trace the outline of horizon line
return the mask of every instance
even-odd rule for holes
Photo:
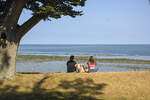
[[[31,44],[27,43],[22,43],[19,45],[146,45],[150,45],[150,42],[149,44],[147,43],[139,43],[133,44],[135,43],[131,44],[126,43],[126,44],[125,43],[119,44],[114,44],[116,43],[113,44],[109,43],[111,44],[106,43],[108,44],[101,44],[103,43],[99,44],[97,43],[93,44],[95,43],[89,44],[73,44],[75,43],[69,44],[63,43],[57,44],[59,43],[52,43],[54,44],[50,43],[51,44],[45,43],[40,43],[42,44],[34,43],[29,43]]]

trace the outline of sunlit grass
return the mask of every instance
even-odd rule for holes
[[[150,82],[150,71],[142,71],[140,72],[108,72],[86,73],[62,73],[40,74],[21,74],[17,73],[15,80],[6,80],[0,83],[0,100],[53,100],[150,100],[150,86],[149,88]]]

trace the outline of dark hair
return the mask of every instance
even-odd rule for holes
[[[74,56],[72,54],[70,57],[71,62],[72,61],[74,60]]]
[[[90,56],[89,61],[91,64],[95,64],[96,63],[93,56]]]
[[[2,39],[6,39],[6,34],[4,32],[0,34],[2,35],[0,36]]]

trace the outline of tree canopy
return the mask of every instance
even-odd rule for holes
[[[82,11],[77,11],[73,8],[77,6],[81,6],[81,7],[85,5],[85,0],[27,0],[27,1],[24,7],[26,9],[32,11],[32,14],[39,17],[40,18],[45,20],[48,19],[54,18],[56,19],[61,18],[62,15],[67,16],[67,15],[73,17],[77,16],[78,15],[82,15]],[[6,16],[4,15],[8,12],[6,12],[6,7],[9,7],[13,1],[14,0],[0,0],[0,16]]]
[[[80,16],[82,15],[82,11],[78,10],[77,7],[82,7],[85,5],[85,1],[87,0],[0,0],[0,44],[0,79],[9,78],[15,75],[16,67],[15,68],[16,62],[16,57],[19,43],[23,36],[34,26],[41,20],[51,20],[52,18],[57,19],[62,17],[63,16],[68,16],[73,17]],[[27,20],[27,21],[20,25],[18,22],[19,19],[23,10],[24,9],[28,10],[32,12],[32,17]]]

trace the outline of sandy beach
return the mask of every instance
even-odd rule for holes
[[[150,86],[149,88],[150,80],[150,71],[138,71],[136,72],[107,72],[85,73],[61,73],[39,74],[23,74],[17,73],[16,77],[12,80],[6,80],[0,83],[0,100],[150,100]]]

